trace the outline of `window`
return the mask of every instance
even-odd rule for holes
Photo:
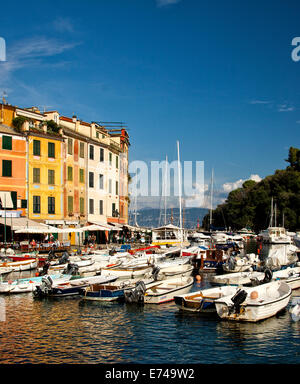
[[[120,194],[119,193],[119,184],[117,180],[116,182],[116,195]]]
[[[50,170],[49,168],[48,173],[48,184],[50,185],[54,185],[55,183],[55,170]]]
[[[12,175],[12,161],[10,160],[2,160],[2,176],[5,177],[11,177]]]
[[[112,193],[112,181],[113,180],[109,179],[109,193]]]
[[[104,189],[104,176],[103,174],[99,174],[99,189]]]
[[[33,213],[40,213],[41,211],[41,200],[40,196],[33,196]]]
[[[73,213],[73,196],[68,196],[68,213]]]
[[[33,140],[33,155],[36,156],[40,156],[40,141],[38,140]]]
[[[48,213],[51,214],[55,214],[55,197],[48,197]]]
[[[120,157],[116,156],[116,169],[120,168],[119,167],[119,158]]]
[[[84,148],[84,143],[82,142],[80,142],[80,157],[83,158],[84,158],[84,151],[85,153]]]
[[[55,158],[55,143],[49,142],[48,145],[48,157],[51,158]]]
[[[94,174],[93,172],[89,172],[89,187],[92,188],[94,187]]]
[[[99,200],[99,214],[102,215],[103,215],[103,200]]]
[[[73,168],[69,166],[68,169],[68,181],[73,181]]]
[[[21,208],[26,209],[27,207],[27,200],[26,199],[22,199],[21,202]]]
[[[109,156],[109,164],[111,167],[112,163],[112,154],[110,151]]]
[[[94,200],[93,199],[89,199],[89,212],[90,214],[94,214]]]
[[[92,145],[90,145],[89,150],[90,148],[89,157],[92,161],[94,158],[94,146]]]
[[[33,168],[33,183],[40,183],[40,168]]]
[[[100,132],[96,131],[96,138],[99,138],[99,133]]]
[[[70,138],[68,138],[68,154],[72,155],[73,153],[73,140]]]
[[[2,136],[2,149],[11,150],[12,150],[12,136]]]
[[[114,203],[112,203],[112,215],[114,218],[116,209],[116,204]]]
[[[100,162],[103,162],[104,160],[104,148],[100,148]]]
[[[84,183],[84,169],[80,169],[79,172],[79,179],[80,183]]]
[[[84,214],[84,198],[81,197],[80,200],[80,214]]]

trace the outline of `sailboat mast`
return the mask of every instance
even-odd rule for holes
[[[180,158],[179,145],[179,141],[177,141],[178,160],[178,173],[179,191],[179,209],[180,223],[181,243],[183,239],[182,232],[182,208],[181,203],[182,205],[181,198],[181,169]]]
[[[165,170],[164,185],[164,225],[168,224],[167,223],[167,213],[166,200],[167,184],[167,174],[168,158],[166,154]]]
[[[212,168],[211,183],[211,187],[210,204],[210,229],[211,231],[212,221],[212,214],[213,198],[213,181],[214,175],[214,171]]]
[[[272,227],[273,225],[273,196],[271,199],[271,214],[269,227]]]
[[[276,221],[277,217],[276,219],[277,213],[277,206],[275,202],[275,211],[274,216],[275,228],[277,225],[277,219]]]

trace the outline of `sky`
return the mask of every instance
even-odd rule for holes
[[[212,168],[214,172],[214,205],[224,200],[229,192],[250,178],[257,181],[285,167],[289,146],[300,147],[300,61],[292,60],[292,40],[300,35],[300,1],[282,0],[220,1],[180,0],[49,0],[37,1],[29,0],[25,2],[6,2],[1,5],[0,22],[0,35],[6,42],[6,61],[0,61],[0,93],[6,92],[7,103],[24,107],[38,106],[43,110],[58,110],[62,115],[69,116],[75,114],[84,121],[122,121],[127,125],[130,138],[130,161],[163,161],[167,155],[170,162],[177,159],[177,139],[180,144],[181,161],[204,161],[204,181],[198,186],[199,197],[202,190],[208,195]],[[205,202],[192,198],[189,205],[206,206]]]

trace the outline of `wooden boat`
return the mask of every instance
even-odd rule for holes
[[[215,304],[218,315],[223,319],[239,321],[254,322],[266,319],[275,315],[282,310],[288,305],[292,292],[291,286],[282,281],[273,281],[256,287],[240,289],[233,297],[231,295],[215,300]]]
[[[5,268],[8,267],[13,269],[11,270],[15,272],[22,271],[31,270],[37,268],[37,261],[32,259],[30,259],[28,260],[16,262],[4,262],[0,263],[0,268],[5,267]]]
[[[149,265],[137,265],[139,266],[124,267],[120,266],[112,269],[107,267],[101,269],[101,276],[108,276],[113,274],[114,275],[119,277],[120,278],[133,278],[141,276],[143,276],[147,273],[152,272],[152,267],[147,266]]]
[[[154,285],[146,289],[144,296],[144,304],[159,304],[175,300],[174,299],[175,295],[187,293],[191,288],[194,282],[193,277],[181,277],[179,278],[170,279],[161,281]]]
[[[216,313],[215,300],[216,300],[224,296],[233,295],[238,291],[238,287],[234,286],[220,286],[222,287],[217,287],[205,289],[198,291],[182,295],[176,296],[174,298],[175,303],[180,310],[192,312],[207,313]]]
[[[40,277],[34,277],[18,279],[13,281],[9,280],[5,282],[0,283],[0,293],[5,294],[13,294],[20,293],[33,292],[38,285],[42,283],[42,276],[38,276]],[[63,283],[69,280],[72,277],[69,275],[64,275],[59,274],[55,275],[50,275],[51,279],[57,284],[58,283]]]
[[[84,300],[107,301],[113,301],[122,300],[125,295],[125,290],[134,288],[136,283],[141,280],[136,279],[134,280],[130,280],[118,281],[110,283],[104,284],[92,284],[81,290],[81,294]],[[154,283],[154,279],[150,279],[146,280],[143,280],[144,284],[147,286]]]
[[[56,284],[49,276],[45,276],[42,280],[42,284],[38,285],[33,292],[35,297],[44,297],[48,296],[55,297],[61,297],[75,295],[79,295],[82,289],[89,285],[97,283],[102,284],[112,282],[116,280],[118,276],[95,276],[83,278],[72,278],[66,282]]]

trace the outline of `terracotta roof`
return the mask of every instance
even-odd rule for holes
[[[2,133],[6,133],[14,135],[23,136],[23,134],[17,131],[13,128],[4,124],[0,124],[0,132]]]

